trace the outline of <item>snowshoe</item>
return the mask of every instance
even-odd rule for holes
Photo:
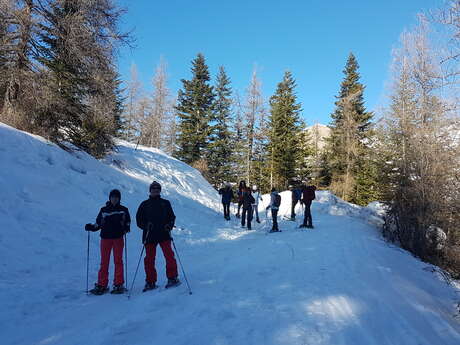
[[[291,217],[283,216],[283,219],[289,221],[295,221],[295,217]]]
[[[156,289],[158,286],[154,283],[146,283],[142,291],[142,292],[146,292],[147,291]]]
[[[268,232],[272,233],[277,232],[281,232],[281,230],[273,229]]]
[[[109,293],[114,294],[122,294],[126,292],[127,290],[122,284],[120,285],[114,285],[114,286],[111,292]]]
[[[110,290],[106,287],[102,287],[104,286],[99,285],[96,283],[94,288],[89,291],[91,294],[96,295],[102,295],[108,292]]]
[[[166,289],[173,287],[179,286],[181,284],[180,280],[176,277],[177,278],[170,278],[169,277],[168,282],[165,286]]]
[[[306,228],[309,227],[305,224],[302,224],[298,227],[301,228]]]
[[[261,223],[260,219],[257,219],[256,221],[257,223]]]

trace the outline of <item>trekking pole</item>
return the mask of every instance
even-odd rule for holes
[[[87,231],[88,234],[87,239],[87,255],[86,280],[86,293],[88,296],[89,292],[89,256],[90,236],[90,233],[91,232]]]
[[[151,223],[149,223],[149,224],[145,239],[143,242],[142,250],[141,251],[137,266],[133,279],[131,286],[131,287],[128,292],[127,298],[129,299],[131,295],[131,291],[132,291],[137,274],[140,264],[145,247],[145,244],[147,240],[151,226]]]
[[[124,236],[125,240],[125,279],[126,285],[128,282],[128,256],[127,241],[127,237],[125,232]]]
[[[181,267],[182,272],[184,276],[186,283],[188,287],[189,293],[189,295],[192,295],[192,291],[191,289],[187,278],[182,264],[181,261],[179,254],[176,247],[173,239],[171,239],[171,241],[173,244],[174,249],[178,258],[179,263]]]

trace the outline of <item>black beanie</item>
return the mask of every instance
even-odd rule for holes
[[[118,189],[114,189],[110,191],[109,195],[109,199],[113,196],[118,197],[121,201],[121,193]]]
[[[159,183],[155,181],[154,181],[150,184],[149,191],[150,191],[155,188],[160,190],[161,192],[161,187],[160,183]]]

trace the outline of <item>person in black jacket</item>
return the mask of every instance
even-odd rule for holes
[[[234,196],[230,183],[226,183],[224,187],[223,187],[219,190],[219,194],[222,195],[222,201],[224,213],[224,217],[226,220],[230,220],[230,203]]]
[[[176,218],[169,201],[160,197],[161,189],[161,185],[155,181],[150,186],[150,197],[141,203],[137,211],[136,218],[138,228],[143,229],[142,241],[145,246],[146,254],[144,261],[144,265],[146,274],[146,283],[144,291],[150,290],[156,288],[157,274],[155,267],[156,248],[159,243],[166,261],[166,274],[168,279],[167,288],[181,284],[178,278],[177,263],[171,245],[172,238],[170,232],[174,226]]]
[[[300,225],[301,228],[308,228],[313,229],[314,227],[312,223],[311,206],[312,202],[316,197],[315,193],[316,189],[316,186],[312,185],[306,185],[306,182],[303,186],[302,191],[302,197],[301,201],[305,207],[303,224]]]
[[[243,228],[245,225],[245,220],[247,220],[247,226],[248,230],[251,230],[251,224],[253,213],[252,206],[255,202],[255,200],[253,196],[252,195],[250,188],[246,187],[243,191],[243,200],[242,204],[243,208],[241,220],[241,224]]]
[[[101,256],[101,262],[98,277],[98,281],[95,285],[94,289],[90,290],[91,294],[100,295],[108,291],[108,281],[110,257],[112,249],[114,258],[115,269],[112,293],[122,293],[126,291],[124,287],[123,253],[124,243],[124,235],[130,231],[130,217],[129,210],[120,204],[121,194],[119,190],[115,189],[109,193],[109,200],[104,207],[101,208],[96,220],[96,224],[87,224],[84,230],[91,231],[96,231],[101,230],[100,234],[101,240],[100,244]]]

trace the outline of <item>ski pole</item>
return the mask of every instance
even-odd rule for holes
[[[138,262],[136,269],[131,286],[131,287],[128,292],[127,298],[129,299],[131,295],[131,291],[132,291],[137,274],[140,264],[145,247],[146,242],[148,237],[151,226],[151,223],[149,223],[149,224],[145,239],[143,242],[143,244],[142,248]]]
[[[87,255],[86,280],[86,293],[88,296],[89,292],[89,256],[90,236],[90,233],[91,232],[87,231],[88,232],[87,241]]]
[[[178,258],[179,263],[181,267],[182,272],[184,276],[186,283],[188,287],[189,293],[189,295],[192,295],[192,291],[191,289],[187,278],[182,264],[181,261],[179,254],[176,247],[173,239],[171,239],[171,241],[173,244],[174,249]]]

